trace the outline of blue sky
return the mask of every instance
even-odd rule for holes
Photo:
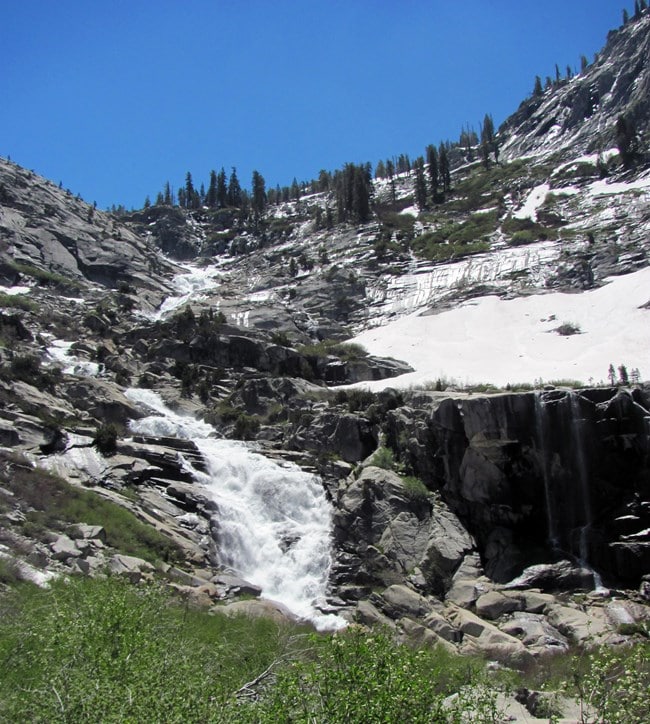
[[[402,153],[417,157],[428,143],[457,138],[465,122],[477,128],[487,111],[499,125],[533,89],[535,75],[554,75],[554,65],[578,67],[582,53],[590,59],[604,44],[608,30],[619,26],[623,7],[634,8],[632,0],[446,0],[57,0],[25,0],[0,3],[0,90],[0,153],[104,207],[116,204],[140,208],[147,194],[153,199],[167,180],[177,188],[190,170],[197,185],[208,180],[209,170],[236,166],[241,183],[248,188],[254,168],[264,175],[268,186],[316,177],[321,167],[332,171],[346,162],[372,162]]]

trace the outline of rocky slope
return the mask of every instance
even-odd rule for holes
[[[0,160],[0,473],[1,559],[12,562],[16,575],[43,581],[52,573],[101,571],[105,566],[135,578],[152,574],[152,564],[125,547],[107,526],[58,503],[84,489],[123,509],[171,542],[171,549],[150,542],[160,572],[172,585],[210,605],[261,592],[255,581],[243,581],[229,561],[222,523],[224,513],[205,481],[211,463],[199,444],[161,426],[146,434],[128,428],[149,414],[132,390],[154,390],[175,414],[205,421],[205,436],[247,440],[282,469],[318,472],[331,506],[333,551],[327,599],[319,609],[365,623],[383,622],[407,636],[523,666],[532,658],[595,638],[616,641],[647,627],[650,565],[650,399],[647,386],[572,391],[560,389],[486,396],[456,391],[385,391],[377,395],[334,386],[395,377],[408,369],[400,361],[374,358],[344,341],[356,332],[411,312],[435,313],[488,293],[507,298],[556,290],[578,292],[600,285],[606,277],[647,267],[650,220],[648,162],[640,149],[630,164],[616,149],[616,115],[633,116],[641,150],[646,120],[648,14],[613,34],[598,61],[577,77],[527,101],[500,130],[501,162],[482,166],[475,150],[454,149],[453,191],[426,209],[415,208],[412,174],[374,182],[373,218],[363,225],[321,223],[335,199],[330,191],[275,205],[254,223],[235,209],[182,209],[157,205],[118,219],[97,210],[17,165]],[[247,608],[287,615],[283,608],[258,600],[237,603]],[[298,541],[295,535],[281,535],[278,547],[291,557]],[[597,86],[589,114],[580,99]],[[43,470],[58,472],[72,487],[63,486]]]

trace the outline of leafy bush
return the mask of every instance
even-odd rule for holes
[[[364,724],[368,722],[399,722],[420,723],[461,721],[461,711],[472,712],[472,722],[496,721],[495,692],[482,684],[478,668],[439,649],[415,649],[395,643],[388,633],[380,631],[367,632],[354,628],[327,638],[311,638],[313,652],[310,658],[297,661],[279,672],[275,685],[265,690],[257,703],[243,720],[261,722],[327,722],[331,724]],[[445,702],[446,696],[459,688],[464,682],[473,697],[460,697],[453,703]]]

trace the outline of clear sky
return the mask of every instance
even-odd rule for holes
[[[249,187],[252,170],[260,171],[269,187],[314,178],[322,167],[332,171],[346,162],[372,162],[402,153],[417,157],[428,143],[457,139],[465,122],[477,128],[488,111],[498,126],[533,89],[535,75],[554,75],[555,66],[579,68],[582,53],[590,59],[604,44],[608,30],[620,26],[623,7],[634,8],[631,0],[182,0],[4,0],[0,4],[0,154],[40,173],[103,208],[115,204],[141,208],[146,194],[153,200],[168,179],[176,189],[190,170],[196,186],[208,180],[210,170],[236,166],[242,186]]]

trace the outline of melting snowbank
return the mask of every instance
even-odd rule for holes
[[[440,378],[454,379],[461,383],[484,382],[500,385],[538,380],[578,379],[584,382],[606,380],[609,364],[625,364],[629,370],[636,367],[647,376],[649,372],[650,328],[650,310],[639,308],[650,300],[650,267],[635,273],[611,279],[604,287],[577,294],[555,293],[505,300],[492,296],[472,300],[455,309],[431,317],[415,313],[378,328],[369,329],[351,340],[362,345],[373,355],[394,357],[410,364],[416,371],[396,378],[363,384],[373,390],[424,384]],[[565,321],[580,327],[580,334],[562,336],[553,331]]]
[[[240,576],[260,586],[264,597],[283,603],[295,614],[311,621],[321,630],[341,628],[345,623],[339,616],[321,614],[317,606],[324,603],[331,562],[331,508],[318,478],[288,464],[281,465],[254,452],[245,443],[214,438],[215,430],[208,424],[173,412],[166,407],[158,395],[150,390],[131,389],[126,392],[128,398],[156,414],[131,423],[133,432],[157,436],[173,436],[193,440],[207,462],[208,474],[201,473],[186,463],[197,481],[204,485],[218,505],[217,521],[219,532],[218,546],[222,564]]]

